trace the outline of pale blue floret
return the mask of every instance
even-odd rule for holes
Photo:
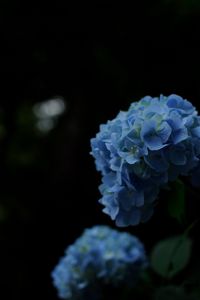
[[[101,171],[102,175],[102,183],[100,190],[102,197],[99,202],[105,206],[103,211],[110,216],[115,221],[118,226],[136,225],[147,220],[152,216],[156,199],[160,189],[170,181],[174,181],[180,176],[191,176],[199,165],[200,155],[200,118],[194,106],[188,101],[177,95],[173,94],[167,97],[162,95],[158,98],[154,98],[147,96],[137,102],[132,103],[127,112],[120,112],[113,121],[108,121],[107,124],[100,126],[100,131],[95,138],[91,140],[92,154],[95,159],[97,169]],[[151,193],[146,193],[146,186],[152,186]],[[112,172],[112,182],[107,182],[108,178]]]
[[[159,150],[167,146],[166,142],[168,141],[170,135],[172,130],[168,123],[163,121],[159,125],[158,122],[157,123],[155,119],[149,119],[145,120],[144,119],[142,126],[140,136],[141,134],[141,139],[147,147],[151,150]]]
[[[126,233],[121,233],[106,226],[96,226],[90,229],[86,229],[81,237],[76,240],[75,243],[67,248],[64,256],[52,272],[53,284],[57,288],[59,297],[65,299],[83,299],[96,299],[96,295],[103,289],[103,285],[120,286],[118,285],[132,286],[136,283],[142,270],[147,266],[147,259],[143,245],[136,237]]]
[[[184,99],[180,96],[173,94],[169,96],[168,96],[166,100],[166,103],[169,108],[174,109],[179,112],[180,112],[182,116],[189,115],[195,112],[195,107],[189,101]]]

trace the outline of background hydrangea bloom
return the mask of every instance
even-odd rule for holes
[[[135,237],[127,233],[121,233],[106,226],[96,226],[90,229],[86,229],[81,237],[72,245],[66,249],[65,257],[62,258],[52,273],[53,282],[58,291],[59,297],[66,299],[88,299],[88,295],[97,296],[98,283],[114,285],[123,284],[132,286],[138,279],[140,271],[147,266],[147,260],[142,243]]]
[[[112,121],[108,121],[107,124],[100,126],[100,131],[95,138],[91,139],[92,154],[95,159],[97,170],[101,171],[102,175],[102,183],[100,186],[100,190],[102,197],[99,202],[106,207],[102,210],[116,221],[116,225],[121,226],[136,225],[149,219],[153,213],[156,199],[160,189],[170,181],[174,181],[180,176],[188,176],[193,175],[192,180],[197,185],[193,172],[195,169],[196,175],[199,164],[200,152],[200,119],[194,106],[188,101],[177,95],[173,94],[167,97],[161,95],[158,99],[147,96],[137,102],[132,103],[127,112],[120,112]]]

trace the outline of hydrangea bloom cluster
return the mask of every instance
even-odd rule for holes
[[[141,271],[147,266],[147,260],[143,245],[137,238],[127,233],[121,233],[106,226],[96,226],[90,229],[86,229],[81,237],[72,245],[67,248],[65,255],[53,271],[52,276],[54,284],[58,291],[59,297],[66,299],[90,299],[89,295],[94,295],[94,299],[98,294],[96,288],[102,284],[106,284],[114,286],[120,284],[129,284],[132,286],[137,280]]]
[[[160,189],[170,181],[174,181],[180,176],[188,176],[193,175],[193,182],[198,185],[195,174],[200,174],[200,119],[194,106],[188,101],[177,95],[173,94],[167,97],[163,96],[156,98],[147,96],[137,102],[132,103],[127,112],[121,112],[111,121],[106,124],[100,126],[100,131],[95,138],[91,139],[92,154],[95,159],[97,170],[101,171],[102,175],[102,185],[100,185],[100,191],[102,195],[100,202],[106,207],[102,210],[116,221],[116,226],[122,226],[137,225],[138,223],[147,221],[153,214],[156,199]]]

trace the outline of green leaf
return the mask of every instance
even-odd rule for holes
[[[184,221],[185,217],[185,188],[183,183],[179,180],[178,180],[171,184],[171,190],[169,193],[168,207],[168,211],[170,216],[176,219],[181,223]]]
[[[178,273],[185,268],[189,261],[191,252],[191,247],[192,243],[190,239],[186,236],[185,235],[182,235],[175,237],[164,240],[159,242],[155,247],[152,252],[151,257],[151,265],[153,270],[158,274],[165,278],[169,279],[173,277]]]

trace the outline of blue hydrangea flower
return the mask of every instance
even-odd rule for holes
[[[112,120],[100,126],[100,131],[91,141],[92,154],[95,159],[96,167],[102,174],[102,183],[99,188],[102,195],[100,202],[106,207],[102,210],[116,221],[116,225],[121,226],[137,225],[141,222],[145,222],[152,216],[159,191],[171,181],[175,180],[180,176],[192,176],[192,181],[197,185],[195,178],[196,170],[199,172],[200,146],[200,119],[194,106],[188,101],[177,95],[173,94],[167,97],[163,96],[156,98],[147,96],[137,102],[132,103],[127,112],[121,112]]]
[[[60,261],[53,271],[52,275],[54,286],[57,288],[59,297],[65,299],[88,299],[89,295],[94,299],[104,285],[118,286],[121,284],[133,286],[137,280],[141,271],[147,266],[147,260],[143,245],[136,237],[126,233],[121,233],[106,226],[96,226],[90,229],[86,229],[81,237],[77,239],[73,245],[69,246],[66,250],[65,255]]]

